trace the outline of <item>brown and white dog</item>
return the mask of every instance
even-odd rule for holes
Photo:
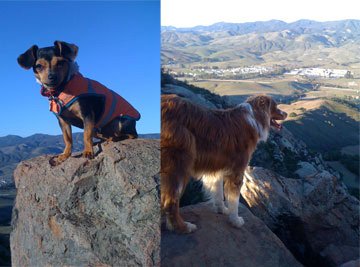
[[[277,104],[271,97],[263,95],[251,97],[244,103],[234,108],[223,110],[212,110],[195,105],[188,101],[174,95],[164,95],[162,99],[161,110],[162,114],[161,141],[161,207],[166,217],[166,224],[168,229],[181,233],[189,233],[196,230],[196,225],[184,221],[179,212],[179,201],[191,176],[202,178],[204,186],[209,190],[212,196],[216,212],[228,214],[230,223],[234,226],[240,228],[244,223],[243,218],[238,216],[238,206],[244,171],[258,142],[266,140],[271,127],[281,130],[281,126],[274,120],[283,120],[287,117],[286,113],[277,108]]]

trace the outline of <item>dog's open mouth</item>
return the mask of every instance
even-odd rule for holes
[[[282,129],[282,125],[277,123],[275,120],[276,119],[271,119],[270,123],[271,127],[273,127],[278,130],[281,130]]]

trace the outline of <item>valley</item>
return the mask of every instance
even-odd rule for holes
[[[297,138],[305,142],[309,149],[321,153],[329,166],[338,172],[354,196],[360,197],[360,185],[359,168],[353,167],[359,163],[360,107],[360,88],[347,85],[360,84],[360,80],[343,78],[335,79],[310,79],[298,76],[292,77],[282,75],[269,78],[261,77],[243,80],[226,80],[214,79],[191,81],[184,78],[178,78],[190,85],[207,89],[211,92],[222,96],[233,105],[244,102],[252,94],[265,94],[272,95],[280,104],[280,108],[288,113],[288,117],[282,124]],[[346,165],[341,161],[342,158],[347,161]],[[335,158],[330,155],[336,153]]]
[[[233,106],[246,100],[252,94],[267,94],[273,96],[280,105],[289,115],[283,125],[298,139],[304,142],[311,151],[321,153],[323,158],[331,168],[337,171],[354,196],[359,197],[359,172],[360,74],[360,20],[350,20],[323,22],[304,20],[289,23],[273,20],[272,21],[245,23],[217,23],[212,25],[189,28],[162,27],[162,68],[164,72],[191,87],[207,89],[212,93],[220,96]]]

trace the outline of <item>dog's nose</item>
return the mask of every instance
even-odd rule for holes
[[[52,73],[49,73],[48,78],[48,80],[52,81],[56,81],[57,79],[57,78],[56,74]]]

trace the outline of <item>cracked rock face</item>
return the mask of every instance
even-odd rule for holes
[[[43,156],[20,163],[14,173],[17,192],[16,203],[13,210],[13,225],[14,229],[11,235],[11,242],[12,262],[13,266],[154,266],[159,265],[160,236],[159,177],[160,156],[159,141],[136,139],[102,145],[98,154],[93,160],[73,157],[56,167],[51,167],[49,163],[50,156]]]

